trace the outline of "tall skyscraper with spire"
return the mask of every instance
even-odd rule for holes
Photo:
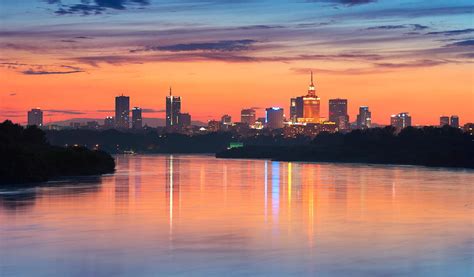
[[[298,119],[299,122],[306,123],[320,123],[320,99],[316,94],[316,90],[314,85],[313,76],[313,72],[311,72],[311,82],[309,87],[308,92],[303,98],[303,118]]]
[[[181,112],[181,98],[178,96],[173,96],[171,87],[170,86],[169,94],[170,95],[166,97],[166,127],[177,126],[179,125],[179,116]]]

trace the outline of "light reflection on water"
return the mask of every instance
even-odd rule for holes
[[[256,160],[224,160],[206,156],[175,156],[117,156],[117,173],[99,178],[84,178],[54,183],[32,188],[0,190],[0,276],[150,276],[174,274],[179,275],[256,275],[407,276],[474,276],[474,204],[473,185],[474,171],[403,166],[291,163]]]

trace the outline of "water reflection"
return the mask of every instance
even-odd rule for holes
[[[242,160],[221,160],[206,156],[117,156],[117,173],[94,180],[77,180],[26,189],[0,189],[0,275],[95,276],[126,275],[223,275],[231,272],[236,275],[316,275],[362,276],[371,275],[409,275],[472,276],[474,214],[472,185],[473,171],[433,169],[417,167],[377,166],[296,163]]]

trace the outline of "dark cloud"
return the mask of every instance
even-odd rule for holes
[[[376,2],[378,1],[376,0],[308,0],[308,2],[316,2],[331,3],[340,4],[350,6],[365,4]]]
[[[403,24],[399,25],[387,25],[375,26],[367,28],[367,30],[387,30],[400,29],[411,28],[414,30],[421,30],[429,28],[429,27],[424,25],[418,24]]]
[[[35,65],[35,67],[20,71],[22,73],[26,75],[49,75],[70,74],[86,72],[84,70],[78,67],[71,66],[65,65],[55,66],[51,66]]]
[[[167,111],[164,109],[155,109],[147,108],[143,108],[141,109],[142,113],[163,113]],[[100,110],[96,110],[96,112],[105,113],[112,113],[116,111],[114,110],[106,110],[102,109]]]
[[[168,45],[164,46],[158,46],[148,47],[144,50],[151,51],[163,51],[176,52],[199,51],[208,51],[217,52],[238,51],[249,50],[251,46],[258,42],[250,39],[245,39],[243,40],[225,40],[214,42],[193,43],[181,44]]]
[[[425,59],[423,60],[418,60],[410,62],[402,63],[375,63],[374,66],[378,68],[398,69],[401,68],[413,68],[426,67],[430,67],[444,64],[449,63],[449,61],[443,60],[435,60]]]
[[[16,93],[10,93],[9,96],[16,96],[18,94]]]
[[[44,110],[45,112],[59,114],[75,115],[79,115],[84,114],[86,113],[80,111],[74,110],[61,110],[51,109],[49,110]]]
[[[467,29],[463,29],[453,30],[443,31],[431,32],[425,34],[427,35],[441,35],[450,36],[467,34],[472,33],[474,32],[474,30],[473,28],[469,28]]]
[[[465,47],[474,46],[474,39],[468,39],[470,40],[465,40],[457,42],[450,44],[446,45],[449,47],[450,46],[454,46]]]
[[[63,4],[60,0],[46,0],[50,4],[54,4],[58,5],[58,9],[55,12],[55,14],[60,15],[76,14],[83,15],[97,15],[103,13],[109,9],[116,10],[126,10],[127,6],[134,5],[145,6],[150,4],[148,0],[81,0],[81,2],[77,4],[67,5]]]

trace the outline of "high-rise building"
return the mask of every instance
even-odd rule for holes
[[[109,116],[104,119],[104,128],[109,129],[114,128],[115,124],[115,120],[114,117]]]
[[[122,96],[117,96],[115,99],[115,123],[117,128],[124,129],[128,129],[130,124],[129,115],[130,117],[130,97],[121,95]]]
[[[316,92],[313,80],[313,74],[311,71],[311,82],[308,91],[307,95],[303,96],[303,118],[298,119],[299,122],[310,123],[320,123],[320,99],[316,94]]]
[[[43,114],[42,110],[38,108],[35,108],[28,111],[27,116],[27,125],[29,126],[33,126],[42,127],[43,125]]]
[[[191,125],[191,115],[188,113],[180,113],[178,116],[178,125],[181,127],[187,127]]]
[[[450,125],[450,120],[449,116],[441,116],[440,119],[440,124],[441,128],[443,126]]]
[[[290,118],[291,122],[296,123],[298,120],[298,118],[303,118],[303,107],[304,103],[303,101],[303,97],[301,96],[302,97],[291,98],[290,101]]]
[[[221,123],[219,121],[215,120],[210,120],[208,123],[208,131],[211,132],[216,132],[220,131]]]
[[[402,129],[408,127],[412,125],[411,120],[412,122],[412,119],[408,112],[405,112],[401,113],[394,115],[391,116],[391,125],[396,128],[398,129]]]
[[[359,113],[357,116],[357,128],[359,129],[363,129],[370,128],[371,126],[371,112],[370,112],[368,107],[366,106],[361,106],[359,109]]]
[[[335,122],[339,130],[347,130],[349,127],[349,117],[347,113],[347,103],[348,103],[347,99],[330,99],[329,102],[329,121],[331,122]]]
[[[232,120],[231,116],[226,114],[227,115],[223,115],[221,118],[221,124],[224,125],[230,125],[232,124]]]
[[[247,125],[254,125],[256,120],[256,113],[254,109],[242,109],[241,112],[241,123],[243,123]]]
[[[277,107],[266,108],[266,127],[270,129],[280,129],[284,127],[284,112],[283,108]]]
[[[134,107],[132,110],[132,128],[135,129],[142,129],[143,125],[142,118],[142,109],[138,107]]]
[[[459,123],[459,117],[456,115],[452,115],[450,121],[450,126],[454,128],[459,128],[460,124]]]
[[[169,96],[166,97],[166,126],[168,127],[175,126],[179,125],[179,115],[181,112],[181,98],[178,96],[174,96],[173,97],[171,87],[169,91]]]

